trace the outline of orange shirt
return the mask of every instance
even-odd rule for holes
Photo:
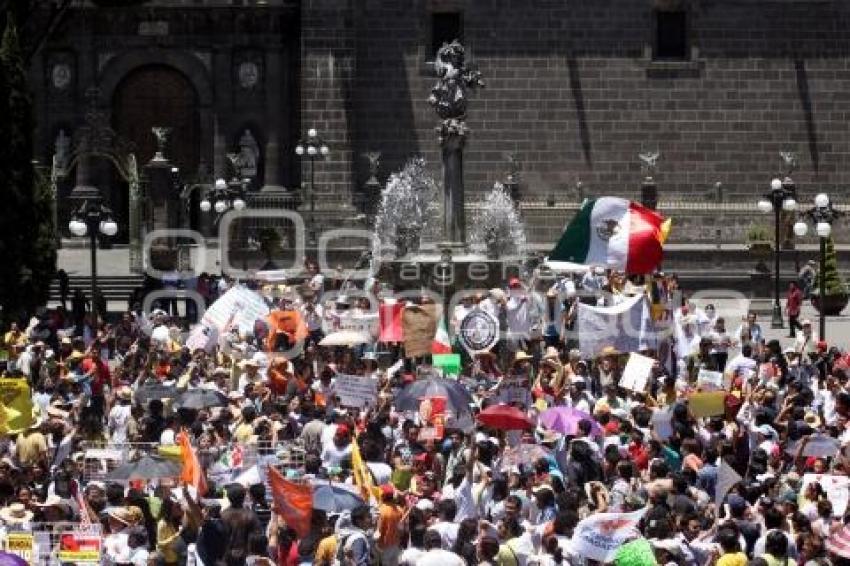
[[[399,527],[403,514],[401,507],[397,505],[393,504],[382,503],[379,508],[379,524],[378,528],[379,534],[378,547],[384,549],[396,546],[400,546],[400,541]]]

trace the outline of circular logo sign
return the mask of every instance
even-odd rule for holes
[[[499,337],[499,324],[497,319],[492,315],[484,310],[476,309],[467,314],[460,323],[460,327],[459,338],[461,343],[468,351],[473,352],[486,351],[491,349],[498,343]]]

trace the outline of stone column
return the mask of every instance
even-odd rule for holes
[[[441,143],[444,178],[443,198],[444,212],[444,220],[443,235],[444,241],[441,245],[445,247],[460,248],[464,247],[465,237],[464,190],[463,181],[463,153],[464,137],[456,134],[448,134]]]

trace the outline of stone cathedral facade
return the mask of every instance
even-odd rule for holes
[[[850,195],[850,3],[842,0],[262,0],[154,0],[131,7],[80,0],[33,64],[39,160],[47,164],[94,107],[104,114],[115,133],[132,143],[140,168],[156,153],[152,126],[173,128],[165,151],[184,185],[230,175],[227,153],[244,155],[251,191],[281,187],[301,196],[310,171],[293,148],[314,127],[330,148],[327,158],[315,164],[316,218],[320,227],[355,221],[371,171],[366,152],[381,152],[377,178],[381,183],[410,156],[423,155],[439,178],[440,157],[428,95],[434,79],[431,63],[438,45],[459,38],[488,84],[471,98],[468,120],[470,131],[464,161],[468,213],[492,185],[513,172],[530,241],[546,248],[583,197],[606,194],[638,198],[644,176],[638,153],[659,151],[657,174],[659,208],[678,218],[670,244],[744,241],[756,213],[755,203],[775,176],[785,175],[780,150],[796,153],[794,177],[802,205],[824,190],[842,205]],[[121,216],[128,210],[127,187],[104,164],[93,164],[87,174]],[[60,200],[81,180],[71,173],[60,187]],[[846,238],[847,227],[836,226],[839,242]]]

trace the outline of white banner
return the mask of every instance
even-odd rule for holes
[[[839,453],[841,446],[840,441],[836,438],[821,434],[813,434],[807,441],[802,451],[801,455],[805,457],[811,457],[822,458],[835,456]],[[797,445],[795,443],[795,451]]]
[[[718,473],[715,489],[715,503],[718,508],[721,505],[727,494],[734,485],[744,480],[727,462],[722,461]]]
[[[850,497],[850,477],[833,475],[809,474],[804,474],[802,482],[801,492],[805,493],[809,483],[818,482],[826,493],[828,499],[832,504],[834,517],[842,517],[846,511]]]
[[[377,398],[377,381],[369,377],[343,374],[337,374],[335,381],[334,388],[336,395],[339,397],[341,406],[356,407],[372,406],[376,404]]]
[[[619,547],[630,539],[641,536],[636,526],[647,509],[643,509],[630,513],[602,513],[592,515],[580,521],[575,528],[572,540],[572,545],[575,552],[583,557],[602,562],[612,562]]]
[[[323,331],[326,335],[337,331],[346,330],[350,330],[366,334],[368,336],[377,336],[379,328],[379,316],[377,312],[373,313],[358,313],[346,311],[339,312],[329,312],[327,316],[322,320]]]
[[[637,392],[642,392],[645,390],[655,359],[632,352],[624,369],[619,385],[624,388]]]
[[[190,352],[194,352],[195,350],[202,349],[211,354],[215,345],[217,344],[219,332],[214,326],[203,324],[197,324],[192,330],[185,344],[188,348]]]
[[[697,377],[697,386],[703,391],[709,392],[712,391],[720,391],[724,390],[724,377],[722,372],[708,370],[703,368],[699,370]]]
[[[652,326],[649,304],[645,295],[638,295],[612,307],[595,307],[582,304],[578,305],[578,326],[579,346],[583,357],[597,357],[605,347],[611,346],[620,352],[635,352],[647,347],[654,348],[656,341]]]
[[[246,287],[237,286],[230,289],[210,306],[206,311],[200,323],[214,327],[221,333],[226,333],[230,327],[238,327],[239,331],[243,333],[252,332],[257,319],[265,320],[269,313],[269,308],[262,296]]]

